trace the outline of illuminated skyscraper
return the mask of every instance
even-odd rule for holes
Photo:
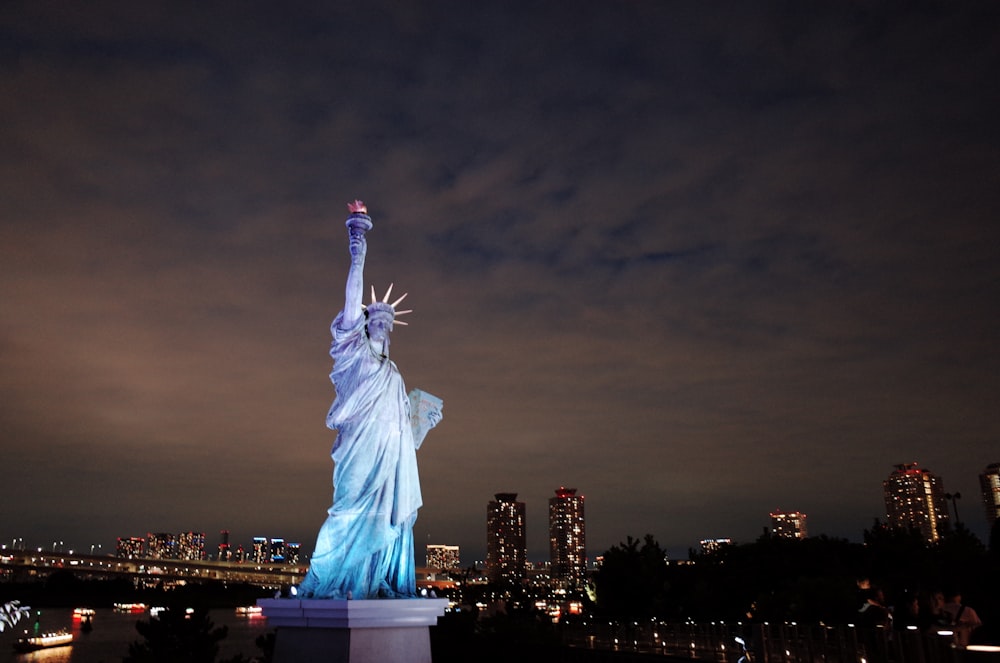
[[[799,512],[785,512],[778,510],[770,514],[772,530],[773,535],[780,538],[802,539],[807,538],[807,515]]]
[[[230,532],[227,530],[220,530],[220,543],[218,547],[218,561],[231,561],[232,556],[232,552],[230,548],[229,539]]]
[[[268,539],[265,537],[254,537],[252,541],[252,551],[250,554],[250,560],[256,563],[265,563],[269,561]]]
[[[429,544],[426,547],[426,567],[437,569],[444,571],[456,571],[460,570],[460,550],[459,546],[451,545]]]
[[[119,537],[117,540],[116,551],[116,556],[120,558],[135,559],[144,557],[145,540],[140,537],[135,537],[123,538]]]
[[[713,539],[704,539],[700,541],[701,554],[712,554],[720,551],[725,547],[732,545],[732,538],[715,538]]]
[[[178,548],[177,539],[173,533],[147,533],[147,548],[146,557],[154,559],[178,559]]]
[[[915,529],[929,542],[939,541],[948,522],[948,512],[946,499],[941,479],[927,470],[920,469],[916,463],[895,465],[895,469],[883,483],[883,488],[888,524],[893,527],[904,529]]]
[[[191,531],[182,533],[176,536],[177,546],[177,559],[190,560],[200,560],[205,559],[206,555],[205,550],[205,534],[202,532],[195,532]]]
[[[287,542],[285,549],[285,562],[289,564],[298,564],[301,560],[301,544],[297,542]]]
[[[985,470],[980,474],[980,482],[987,519],[991,529],[1000,517],[1000,463],[994,463],[987,466]]]
[[[496,493],[494,501],[489,502],[487,517],[487,548],[486,571],[491,582],[519,584],[526,576],[526,530],[525,503],[516,501],[517,493]]]
[[[586,564],[584,497],[576,495],[576,488],[560,487],[549,501],[550,570],[552,578],[574,585],[583,584],[586,580]]]
[[[282,538],[270,538],[270,549],[268,561],[279,563],[285,562],[285,540]]]

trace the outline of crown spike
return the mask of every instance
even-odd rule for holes
[[[390,304],[389,301],[395,284],[390,284],[382,300],[379,301],[374,285],[371,286],[372,299],[371,303],[366,305],[362,303],[362,307],[369,318],[373,316],[386,316],[396,324],[406,325],[406,323],[397,320],[398,316],[407,314],[412,312],[412,310],[407,310],[397,311],[395,307],[406,298],[409,293],[405,293]]]
[[[408,323],[403,321],[397,320],[393,320],[393,325],[399,325],[408,326]]]

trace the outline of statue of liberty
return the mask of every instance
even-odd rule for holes
[[[347,221],[351,262],[347,279],[345,304],[331,325],[333,369],[330,376],[337,394],[325,422],[338,433],[332,448],[334,499],[319,533],[309,570],[298,591],[299,598],[342,599],[408,598],[416,595],[413,538],[412,529],[422,502],[415,454],[428,430],[442,419],[440,399],[415,389],[408,397],[402,377],[388,356],[390,333],[395,325],[406,325],[395,317],[411,312],[395,310],[406,294],[389,304],[391,285],[380,302],[372,286],[372,303],[363,305],[363,272],[367,248],[366,232],[373,226],[362,201],[347,205],[351,213]]]

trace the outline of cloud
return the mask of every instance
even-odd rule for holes
[[[4,33],[0,142],[0,369],[0,430],[17,444],[0,481],[25,493],[44,466],[74,498],[74,514],[106,511],[110,503],[92,487],[111,484],[159,525],[127,510],[106,519],[104,537],[179,526],[300,538],[308,548],[330,496],[329,432],[321,423],[331,398],[327,328],[343,299],[345,202],[363,197],[375,218],[366,281],[411,292],[412,325],[394,335],[393,355],[408,382],[445,397],[445,421],[420,452],[425,501],[417,533],[482,550],[485,505],[496,491],[517,491],[528,501],[532,554],[545,556],[544,501],[563,483],[587,495],[592,548],[650,531],[681,552],[704,536],[756,537],[770,508],[812,509],[829,534],[855,537],[881,509],[878,484],[896,462],[919,460],[971,495],[997,435],[989,395],[996,392],[995,177],[997,88],[991,77],[993,8],[750,7],[735,3],[696,8],[641,2],[574,7],[570,22],[561,7],[373,3],[350,11],[312,7],[181,10],[110,3],[90,12],[19,5]],[[40,500],[16,527],[46,526],[88,537],[57,498]]]

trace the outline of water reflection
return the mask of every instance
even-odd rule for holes
[[[15,663],[106,663],[120,661],[128,654],[128,644],[142,639],[135,628],[136,621],[149,619],[148,613],[124,613],[99,608],[91,618],[89,631],[83,628],[83,620],[74,618],[72,609],[43,609],[40,616],[35,613],[27,620],[22,621],[13,629],[0,633],[0,660]],[[228,636],[219,643],[219,658],[231,658],[239,653],[250,659],[261,654],[254,641],[269,630],[266,618],[255,616],[237,616],[234,610],[211,610],[209,616],[216,627],[228,626]],[[33,634],[36,615],[40,631],[53,631],[65,629],[74,635],[74,645],[25,653],[14,653],[13,644],[20,636]]]

